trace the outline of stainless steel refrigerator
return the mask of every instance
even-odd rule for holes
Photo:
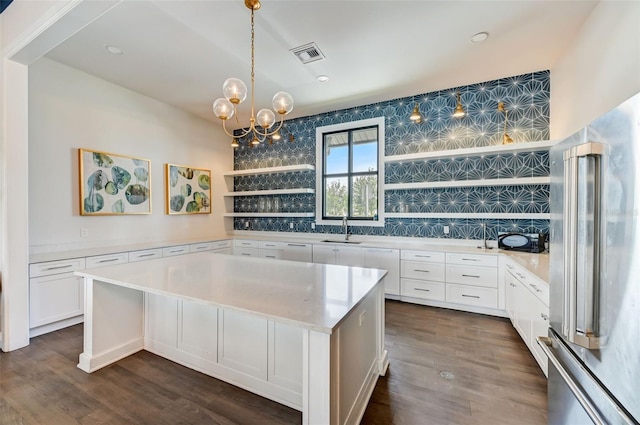
[[[548,404],[550,424],[637,424],[640,419],[640,224],[638,217],[640,210],[640,93],[593,122],[582,130],[553,147],[550,153],[551,179],[550,203],[551,209],[550,250],[551,265],[550,284],[550,326],[548,338],[538,338],[549,359]]]

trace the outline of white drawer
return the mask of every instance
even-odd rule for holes
[[[443,252],[419,251],[417,250],[401,250],[401,259],[404,260],[420,261],[435,262],[437,263],[445,261],[445,253]]]
[[[214,245],[213,242],[206,242],[204,243],[191,244],[189,248],[189,249],[191,253],[209,251],[214,249]]]
[[[464,285],[450,284],[446,284],[446,301],[448,302],[495,309],[497,308],[497,289]]]
[[[440,301],[445,301],[445,284],[441,282],[433,282],[421,280],[406,279],[402,277],[401,282],[401,290],[400,295],[410,297]]]
[[[231,240],[218,240],[220,241],[215,241],[211,242],[213,246],[213,250],[214,249],[231,248],[233,245],[233,241]]]
[[[86,268],[89,269],[119,264],[123,264],[128,262],[128,252],[122,253],[88,257],[86,259]]]
[[[286,243],[281,242],[261,241],[259,241],[259,247],[260,249],[271,250],[282,250],[286,247]]]
[[[497,256],[493,255],[467,254],[457,253],[446,253],[446,260],[447,264],[454,264],[475,266],[492,267],[497,267]]]
[[[162,255],[163,257],[167,257],[179,255],[182,255],[190,253],[190,246],[188,245],[183,245],[179,246],[176,246],[166,247],[162,249]]]
[[[148,260],[156,258],[162,258],[162,249],[158,248],[159,249],[142,250],[129,252],[129,262],[135,262]]]
[[[522,271],[518,266],[514,267],[512,266],[508,272],[513,275],[538,298],[541,302],[547,306],[549,306],[549,286],[548,284],[527,272]]]
[[[446,273],[447,283],[456,283],[468,285],[489,287],[493,287],[497,288],[497,277],[498,273],[496,268],[488,267],[471,267],[456,265],[447,265]]]
[[[259,255],[259,249],[255,248],[254,248],[235,247],[233,251],[233,255],[241,256],[254,257],[258,257]]]
[[[419,279],[422,280],[439,281],[444,282],[445,278],[445,265],[443,264],[414,261],[409,261],[401,260],[401,276],[405,278]]]
[[[234,247],[249,248],[259,248],[259,243],[258,241],[246,240],[234,240]]]
[[[48,276],[63,273],[72,272],[77,270],[81,270],[85,268],[85,258],[76,258],[74,259],[70,259],[39,263],[30,264],[29,273],[31,277]]]
[[[277,259],[282,259],[283,257],[284,252],[282,250],[268,249],[262,250],[262,248],[259,252],[259,256],[262,258]]]

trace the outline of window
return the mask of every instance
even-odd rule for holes
[[[383,225],[384,221],[382,214],[384,207],[382,185],[384,181],[383,173],[384,167],[382,160],[384,145],[384,117],[379,118],[316,128],[316,135],[316,222],[320,224],[337,224],[346,215],[350,225]]]

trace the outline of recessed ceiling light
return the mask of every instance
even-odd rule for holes
[[[329,77],[325,75],[320,75],[316,77],[318,82],[323,83],[325,83],[329,81]]]
[[[473,35],[470,40],[473,43],[480,43],[484,41],[488,38],[489,34],[488,32],[480,32]]]
[[[110,53],[116,55],[121,55],[125,52],[123,50],[115,46],[109,45],[105,45],[105,49]]]

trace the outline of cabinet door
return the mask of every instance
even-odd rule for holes
[[[506,290],[505,305],[506,311],[513,325],[515,325],[517,312],[515,309],[515,300],[517,285],[517,280],[508,270],[505,274],[506,286]]]
[[[548,319],[549,313],[549,307],[544,304],[534,296],[535,300],[532,302],[530,311],[532,312],[531,321],[531,343],[530,348],[533,354],[544,373],[547,375],[548,371],[547,357],[540,346],[536,343],[539,336],[547,336],[548,334],[549,323]]]
[[[282,259],[283,257],[283,251],[274,249],[262,249],[262,247],[259,251],[259,255],[261,258],[276,259]]]
[[[349,266],[362,267],[364,263],[363,256],[362,248],[356,247],[338,247],[336,254],[336,264]]]
[[[327,264],[336,264],[336,248],[332,245],[313,245],[313,254],[312,258],[314,263]]]
[[[203,359],[214,362],[217,362],[217,342],[218,328],[217,321],[218,309],[210,305],[187,301],[179,301],[179,314],[178,327],[179,331],[178,340],[178,348]]]
[[[364,267],[383,269],[389,271],[385,278],[385,294],[400,295],[400,255],[399,250],[395,249],[366,248],[364,251]]]
[[[230,310],[218,309],[218,362],[225,367],[265,380],[267,376],[268,361],[267,357],[268,343],[268,331],[267,320],[262,318]]]
[[[515,285],[516,283],[514,301],[514,309],[517,311],[514,326],[521,336],[521,337],[528,345],[531,338],[531,319],[532,315],[531,308],[531,303],[534,303],[535,298],[524,286],[519,280],[515,279],[514,280]]]
[[[29,310],[30,318],[30,328],[34,328],[40,326],[73,317],[82,315],[84,308],[84,285],[82,279],[73,275],[73,273],[63,273],[55,275],[30,279],[30,306]]]

